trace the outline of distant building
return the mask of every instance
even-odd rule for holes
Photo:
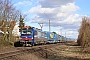
[[[18,24],[16,24],[13,29],[12,34],[15,36],[20,36],[20,34]]]
[[[8,22],[4,22],[1,24],[0,25],[0,36],[2,36],[3,35],[5,30],[13,30],[14,26],[16,25],[16,21],[12,21]],[[7,34],[9,33],[7,32],[6,32]]]
[[[3,22],[0,26],[0,30],[3,31],[7,29],[7,30],[11,29],[12,31],[15,25],[16,25],[16,21],[12,21],[8,22]]]

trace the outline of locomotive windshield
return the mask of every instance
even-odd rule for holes
[[[21,34],[25,36],[27,35],[31,35],[32,33],[32,29],[30,28],[24,28],[23,30],[22,28],[22,33]]]

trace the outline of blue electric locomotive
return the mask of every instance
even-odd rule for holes
[[[46,33],[46,37],[47,41],[46,39],[47,43],[56,43],[61,41],[62,39],[61,38],[62,36],[58,34],[52,33],[54,32],[45,31]]]
[[[46,39],[47,43],[54,43],[54,33],[46,31],[45,30],[46,35]]]
[[[46,44],[46,40],[45,36],[46,38],[46,33],[43,31],[39,29],[32,27],[28,27],[30,28],[23,28],[20,32],[21,35],[20,36],[21,40],[20,38],[20,44],[24,46],[32,46],[36,44]]]
[[[46,33],[43,31],[39,29],[35,29],[34,32],[34,44],[46,44],[47,40],[46,42]]]

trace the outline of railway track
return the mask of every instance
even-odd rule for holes
[[[47,52],[48,54],[47,49],[49,49],[59,45],[62,45],[64,43],[56,43],[58,44],[53,44],[43,45],[31,47],[19,47],[15,49],[17,50],[8,52],[2,53],[0,55],[0,60],[3,59],[12,57],[11,58],[14,56],[20,55],[27,52],[32,53],[37,52],[42,56],[46,57],[47,59]]]
[[[19,51],[16,51],[8,52],[0,54],[0,59],[2,59],[7,58],[12,56],[19,55],[21,51],[17,50]]]
[[[0,55],[0,59],[8,58],[14,56],[22,54],[26,51],[28,51],[28,49],[24,49],[20,50],[10,51],[9,52],[1,53]]]

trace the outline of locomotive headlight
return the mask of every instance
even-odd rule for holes
[[[33,40],[33,37],[32,38]]]
[[[26,38],[27,38],[27,37],[26,36]]]

